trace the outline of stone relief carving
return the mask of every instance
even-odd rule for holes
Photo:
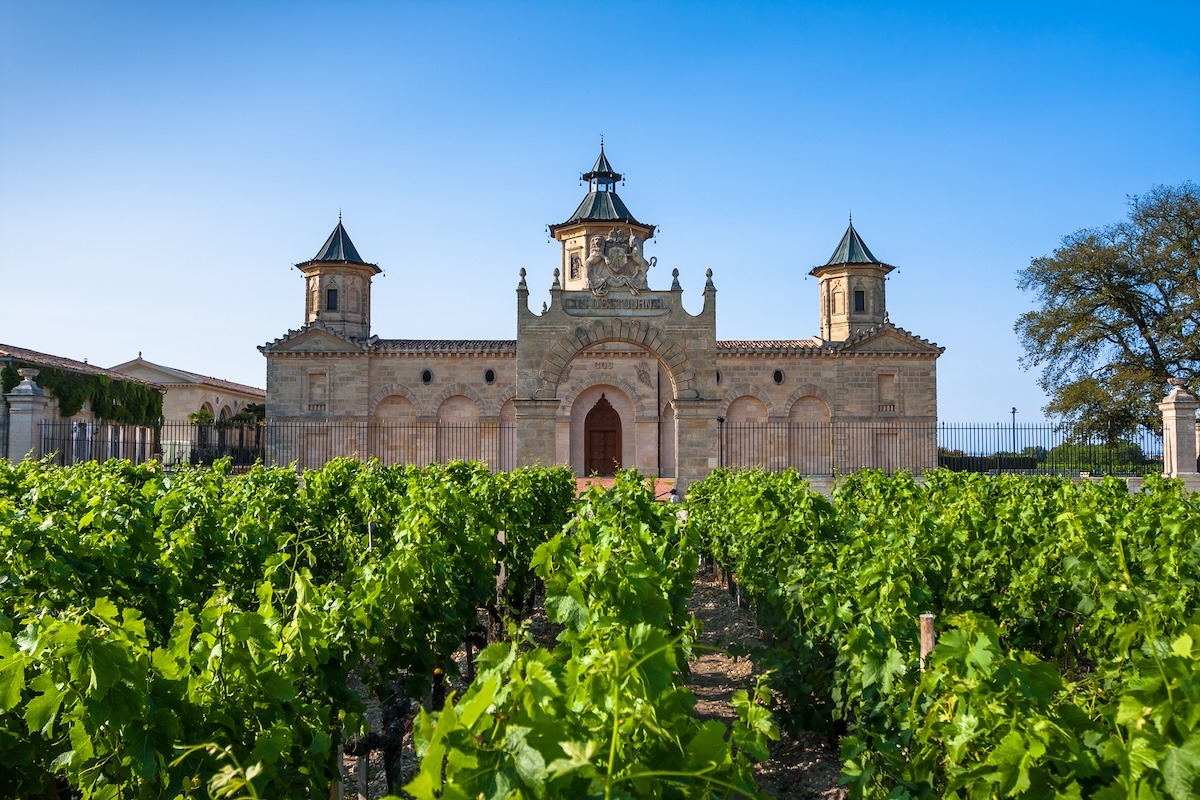
[[[636,364],[636,371],[639,382],[650,388],[654,388],[651,373],[648,367],[644,364],[640,362]]]
[[[643,253],[644,240],[635,234],[631,237],[621,230],[615,228],[606,236],[597,235],[592,237],[589,256],[584,263],[587,274],[588,287],[595,296],[605,296],[611,289],[625,287],[634,295],[648,288],[647,277],[648,270],[657,264],[656,256],[646,260]]]

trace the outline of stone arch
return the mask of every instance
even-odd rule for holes
[[[506,388],[496,396],[492,402],[484,406],[486,416],[497,416],[501,414],[506,405],[511,405],[511,401],[516,397],[516,386],[511,386]]]
[[[446,398],[437,404],[436,412],[439,424],[444,422],[454,424],[473,424],[478,422],[481,414],[479,402],[459,392]]]
[[[725,410],[724,414],[727,418],[727,423],[766,423],[771,415],[771,408],[764,400],[752,394],[743,394],[730,401]]]
[[[624,392],[634,408],[635,419],[645,419],[651,416],[651,405],[642,393],[637,390],[635,386],[625,379],[614,376],[606,376],[596,378],[577,388],[562,399],[559,408],[559,418],[568,418],[572,417],[572,410],[579,395],[598,385],[614,386]]]
[[[563,369],[583,350],[593,345],[610,341],[619,341],[643,347],[658,358],[665,367],[672,385],[673,396],[688,398],[699,397],[696,375],[686,346],[674,337],[645,320],[634,318],[605,318],[578,325],[574,331],[560,336],[542,362],[539,376],[538,398],[555,398]]]
[[[451,394],[435,404],[437,417],[436,432],[436,460],[441,463],[458,460],[469,461],[487,461],[487,443],[480,420],[481,409],[478,400],[459,392]]]
[[[429,407],[429,411],[436,414],[444,401],[449,398],[455,395],[462,395],[472,400],[481,413],[486,404],[476,390],[467,384],[459,383],[455,383],[441,390],[431,401]]]
[[[720,416],[728,416],[730,406],[737,400],[743,397],[753,397],[762,402],[766,409],[768,417],[774,416],[774,408],[769,398],[762,390],[751,384],[744,383],[734,386],[729,390],[721,407]]]
[[[639,408],[634,398],[627,394],[627,390],[613,381],[596,381],[583,388],[572,396],[570,405],[566,406],[566,416],[559,419],[560,424],[567,426],[570,430],[566,440],[568,451],[565,456],[577,474],[586,474],[584,460],[586,418],[602,395],[618,414],[622,422],[621,450],[623,454],[622,463],[629,465],[635,464],[637,451],[636,424]]]
[[[417,411],[418,416],[421,414],[421,405],[415,394],[404,385],[392,383],[381,387],[371,398],[369,404],[369,410],[372,417],[376,413],[376,409],[383,400],[394,395],[399,395],[409,400]]]
[[[806,475],[832,475],[834,438],[832,424],[832,412],[830,402],[815,391],[804,394],[793,395],[789,402],[787,433],[787,465]]]
[[[516,422],[516,408],[513,397],[510,397],[501,404],[498,413],[501,424],[512,424]]]
[[[384,398],[375,405],[371,415],[373,420],[380,421],[414,421],[419,414],[418,407],[407,397],[402,394],[394,393]]]
[[[827,390],[817,385],[811,383],[802,385],[791,394],[784,405],[784,411],[790,415],[792,409],[799,400],[804,397],[814,397],[822,401],[828,410],[831,417],[834,405],[832,396]]]

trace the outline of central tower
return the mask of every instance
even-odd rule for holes
[[[622,250],[638,263],[629,265],[628,270],[631,277],[642,263],[642,244],[654,235],[655,226],[637,221],[616,192],[616,184],[624,178],[613,169],[605,153],[602,139],[600,153],[591,170],[580,177],[588,183],[588,193],[567,221],[549,226],[550,233],[562,245],[561,268],[563,289],[570,291],[603,288],[609,269],[621,270],[624,265],[615,265],[606,257],[609,242],[620,241]],[[643,285],[633,288],[647,288]]]

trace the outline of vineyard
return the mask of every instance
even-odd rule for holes
[[[715,473],[689,492],[689,526],[751,605],[768,639],[782,717],[790,727],[824,728],[840,735],[844,782],[854,797],[1200,797],[1200,624],[1197,589],[1200,578],[1200,502],[1170,481],[1148,479],[1145,491],[1131,496],[1122,480],[1076,485],[1065,479],[979,476],[938,471],[919,484],[910,477],[861,472],[841,484],[830,501],[814,493],[795,474]],[[941,636],[922,668],[919,618],[936,613]]]
[[[849,477],[827,500],[793,473],[717,472],[689,490],[686,523],[633,473],[575,499],[575,477],[565,469],[525,469],[499,475],[463,462],[420,469],[338,460],[315,472],[261,468],[233,476],[227,464],[175,472],[117,461],[61,468],[38,462],[0,463],[0,798],[328,797],[341,780],[343,756],[382,751],[389,791],[418,798],[755,797],[754,762],[765,759],[779,730],[822,730],[841,744],[844,783],[853,797],[1192,797],[1200,795],[1200,502],[1168,481],[1152,480],[1135,496],[1117,479],[1077,486],[1064,479],[931,473],[924,482],[868,472]],[[733,697],[732,723],[699,718],[685,679],[700,633],[686,607],[701,559],[716,566],[738,598],[753,609],[767,645],[758,660],[771,671]],[[528,622],[537,609],[555,625],[556,641],[537,641]],[[937,646],[922,656],[920,615],[936,614]],[[384,701],[384,726],[366,730],[364,696]],[[420,763],[406,771],[398,753],[408,729]]]

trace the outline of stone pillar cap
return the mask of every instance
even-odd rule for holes
[[[1184,380],[1176,377],[1168,378],[1168,383],[1172,387],[1168,394],[1164,399],[1163,403],[1182,402],[1197,402],[1196,398],[1186,390]]]
[[[44,392],[33,380],[41,371],[34,368],[19,368],[17,371],[19,376],[23,379],[21,383],[14,387],[9,396],[17,395],[36,396],[43,396]]]

